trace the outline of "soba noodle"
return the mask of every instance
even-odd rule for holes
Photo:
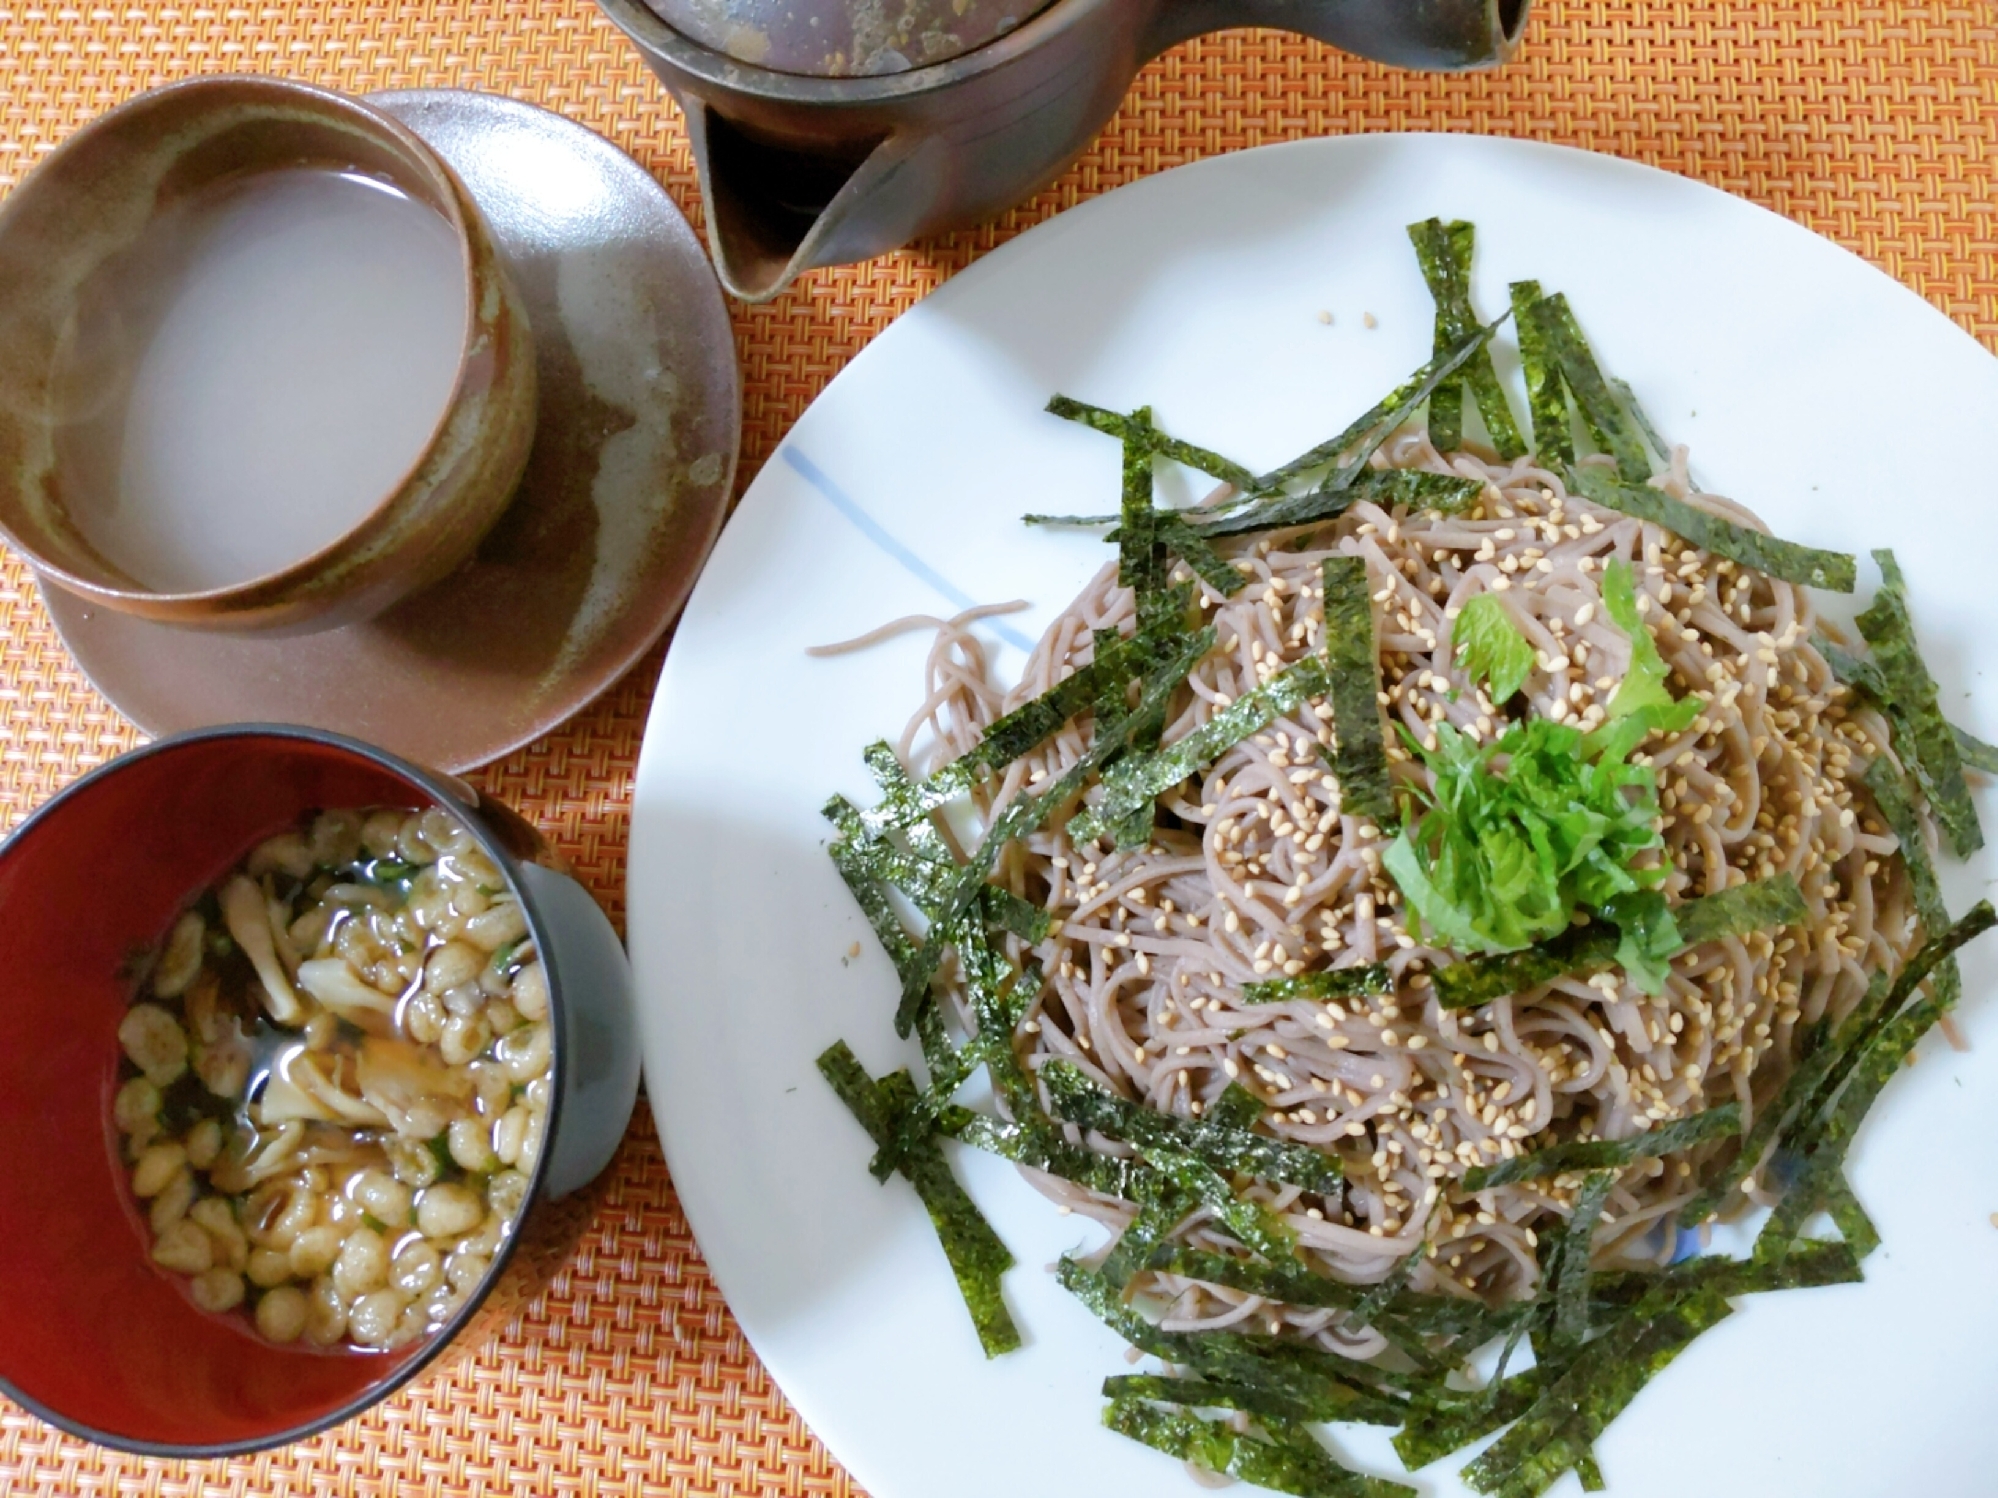
[[[1897,970],[1918,936],[1906,874],[1858,776],[1889,744],[1887,723],[1841,688],[1810,640],[1816,621],[1806,592],[1697,549],[1666,530],[1587,503],[1530,458],[1506,464],[1438,452],[1416,431],[1392,441],[1375,462],[1485,480],[1482,501],[1457,517],[1356,505],[1336,522],[1222,544],[1251,582],[1230,600],[1191,577],[1220,640],[1173,700],[1165,743],[1322,644],[1321,559],[1334,552],[1367,560],[1389,724],[1431,743],[1440,722],[1488,742],[1508,721],[1452,660],[1450,620],[1478,592],[1502,591],[1539,659],[1524,691],[1532,714],[1592,728],[1627,670],[1631,647],[1605,613],[1599,583],[1610,559],[1626,559],[1676,694],[1704,699],[1689,731],[1648,741],[1636,759],[1656,766],[1672,902],[1787,871],[1811,911],[1802,926],[1717,940],[1680,954],[1655,999],[1615,971],[1559,980],[1467,1012],[1440,1009],[1425,972],[1452,959],[1407,932],[1400,893],[1382,870],[1383,830],[1343,811],[1318,749],[1330,743],[1329,709],[1310,704],[1237,745],[1166,797],[1148,846],[1071,845],[1061,819],[1003,853],[996,878],[1056,917],[1038,946],[1007,937],[1013,960],[1037,959],[1047,981],[1014,1038],[1029,1069],[1057,1056],[1161,1112],[1196,1116],[1236,1079],[1265,1100],[1267,1129],[1338,1156],[1348,1183],[1335,1199],[1259,1183],[1246,1189],[1285,1220],[1318,1269],[1345,1282],[1374,1283],[1426,1239],[1432,1248],[1410,1283],[1414,1290],[1511,1298],[1534,1290],[1537,1236],[1572,1210],[1579,1175],[1464,1192],[1466,1170],[1566,1139],[1619,1139],[1734,1099],[1749,1119],[1789,1073],[1803,1028],[1854,1006],[1874,969]],[[971,749],[989,723],[1091,660],[1094,630],[1133,628],[1133,599],[1108,565],[1048,628],[1011,691],[996,688],[967,616],[945,624],[930,655],[925,696],[897,746],[910,769],[923,774]],[[1702,1183],[1702,1164],[1734,1150],[1727,1142],[1623,1170],[1596,1237],[1597,1260],[1664,1262],[1676,1246],[1669,1219]],[[1153,1274],[1140,1284],[1169,1305],[1168,1331],[1250,1320],[1362,1357],[1384,1344],[1334,1311],[1280,1306],[1233,1290]],[[1396,992],[1353,1000],[1244,1005],[1243,984],[1373,960],[1389,964]],[[1078,759],[1090,740],[1085,714],[984,787],[984,815]],[[1121,1227],[1133,1209],[1028,1171],[1063,1206]],[[1682,448],[1656,486],[1743,524],[1760,524],[1738,505],[1690,490]],[[1176,1237],[1211,1248],[1233,1242],[1200,1210]],[[1416,782],[1428,772],[1390,734],[1395,776]],[[1092,1134],[1092,1149],[1126,1151]]]

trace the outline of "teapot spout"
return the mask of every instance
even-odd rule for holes
[[[1154,33],[1148,40],[1153,54],[1206,31],[1237,27],[1265,27],[1301,33],[1363,58],[1402,68],[1435,71],[1464,71],[1497,67],[1511,56],[1524,32],[1531,0],[1164,0],[1154,13]]]
[[[707,212],[707,234],[718,277],[727,293],[752,304],[772,300],[808,269],[864,260],[893,249],[911,239],[937,189],[935,152],[906,134],[892,133],[841,147],[802,148],[765,139],[722,117],[699,99],[683,100],[688,135]]]

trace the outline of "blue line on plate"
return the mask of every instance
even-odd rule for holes
[[[946,579],[887,530],[794,444],[787,444],[780,450],[784,461],[882,551],[960,610],[975,607],[975,600]],[[1033,643],[1003,621],[989,617],[979,623],[1022,652],[1031,653]]]

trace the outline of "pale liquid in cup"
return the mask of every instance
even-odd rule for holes
[[[193,592],[244,583],[309,557],[350,530],[394,492],[426,447],[450,401],[466,333],[466,279],[460,242],[442,215],[379,180],[329,169],[295,168],[230,179],[161,215],[124,260],[89,289],[59,385],[69,417],[61,436],[65,502],[79,530],[106,559],[154,592]]]

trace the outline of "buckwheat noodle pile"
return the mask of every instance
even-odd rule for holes
[[[1337,1215],[1298,1204],[1298,1191],[1258,1189],[1331,1275],[1377,1281],[1428,1232],[1435,1246],[1410,1286],[1510,1296],[1534,1287],[1536,1230],[1571,1207],[1574,1190],[1539,1180],[1467,1195],[1457,1187],[1467,1169],[1560,1139],[1619,1138],[1734,1098],[1748,1117],[1788,1073],[1800,1028],[1850,1011],[1875,967],[1897,968],[1916,937],[1904,873],[1856,772],[1890,742],[1879,711],[1854,706],[1815,647],[1809,595],[1568,493],[1561,477],[1526,459],[1503,465],[1460,451],[1446,460],[1417,432],[1391,442],[1381,464],[1483,479],[1485,498],[1462,516],[1409,515],[1359,503],[1332,527],[1253,536],[1232,551],[1253,566],[1251,585],[1232,599],[1201,592],[1221,645],[1195,668],[1162,738],[1168,745],[1322,641],[1321,559],[1329,553],[1364,557],[1374,597],[1389,718],[1422,740],[1439,721],[1488,739],[1498,715],[1451,658],[1447,616],[1477,591],[1505,589],[1541,660],[1526,687],[1532,712],[1594,728],[1627,667],[1630,644],[1604,615],[1599,579],[1610,558],[1629,561],[1676,690],[1707,698],[1693,728],[1654,748],[1674,902],[1783,871],[1794,875],[1811,911],[1804,930],[1724,938],[1681,956],[1661,997],[1648,999],[1617,972],[1556,981],[1464,1015],[1442,1010],[1417,979],[1380,998],[1245,1006],[1242,984],[1317,968],[1384,960],[1399,979],[1449,960],[1405,933],[1399,891],[1381,869],[1382,830],[1347,813],[1317,754],[1330,726],[1307,707],[1240,744],[1160,804],[1179,823],[1130,853],[1071,847],[1061,826],[1033,835],[1000,864],[1009,887],[1057,916],[1060,931],[1033,949],[1049,985],[1023,1026],[1027,1058],[1061,1057],[1162,1111],[1196,1116],[1233,1078],[1254,1082],[1274,1133],[1338,1155],[1349,1183]],[[994,717],[1043,692],[1092,658],[1094,630],[1131,627],[1132,598],[1107,565],[1042,636],[1016,687],[1001,693],[970,627],[945,624],[929,657],[925,697],[897,746],[923,774],[971,749]],[[1693,1195],[1696,1166],[1652,1160],[1647,1180],[1623,1179],[1609,1199],[1598,1255],[1667,1259],[1677,1238],[1652,1231]],[[1359,1356],[1380,1347],[1378,1334],[1343,1327],[1332,1311],[1276,1307],[1248,1294],[1172,1281],[1171,1330],[1271,1318]],[[1085,721],[1014,763],[984,800],[987,814],[1074,761],[1089,742]],[[1121,1227],[1131,1210],[1030,1170],[1056,1200]],[[1682,451],[1660,486],[1715,513],[1756,525],[1742,507],[1689,490]],[[1221,1241],[1198,1213],[1181,1232],[1192,1242]],[[1397,774],[1421,774],[1402,750]]]

